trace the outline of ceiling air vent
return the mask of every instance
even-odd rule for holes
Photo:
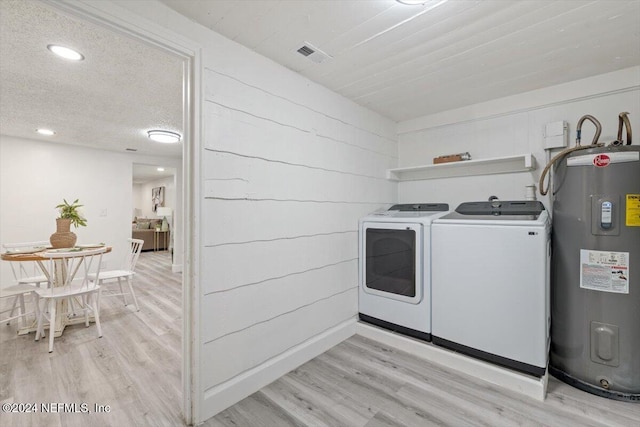
[[[308,58],[314,62],[318,63],[322,63],[328,60],[332,59],[332,57],[311,44],[305,41],[303,46],[296,50],[296,52]]]
[[[300,48],[296,51],[306,57],[307,56],[308,56],[315,52],[316,51],[306,45],[305,45]]]

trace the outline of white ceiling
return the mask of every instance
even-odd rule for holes
[[[409,6],[388,0],[160,0],[176,11],[385,116],[400,121],[633,66],[640,65],[640,0],[577,1],[573,0],[532,1],[498,0],[433,0],[424,5]],[[331,56],[332,60],[317,64],[295,52],[307,41]]]
[[[399,121],[640,64],[640,0],[567,1],[450,0],[437,6],[407,6],[388,0],[161,0],[177,11],[371,109]],[[183,146],[151,143],[144,133],[150,128],[164,128],[182,133],[182,61],[151,46],[59,12],[37,1],[0,0],[0,131],[6,135],[80,145],[122,152],[131,147],[141,154],[180,158]],[[45,47],[52,42],[76,48],[86,56],[84,61],[75,63],[56,58]],[[320,65],[295,52],[307,41],[333,57]],[[37,127],[50,127],[58,133],[51,138],[34,133]]]
[[[57,143],[73,144],[123,152],[128,148],[138,149],[136,153],[164,157],[182,157],[182,144],[160,144],[151,142],[146,135],[147,130],[160,128],[182,133],[182,60],[143,43],[98,26],[62,14],[38,2],[19,0],[0,0],[0,115],[0,127],[2,134]],[[61,59],[47,50],[47,44],[59,44],[79,50],[85,57],[85,61],[75,62]],[[39,127],[50,128],[57,133],[52,137],[41,136],[34,131]]]
[[[133,184],[141,184],[154,181],[165,178],[175,176],[177,172],[176,168],[159,165],[138,164],[134,162],[133,167]],[[165,170],[158,170],[159,167]]]

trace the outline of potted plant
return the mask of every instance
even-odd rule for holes
[[[56,206],[59,211],[59,217],[56,219],[57,229],[55,233],[51,235],[50,242],[53,248],[69,248],[74,246],[77,240],[77,236],[72,232],[70,230],[70,226],[73,224],[75,228],[87,225],[87,221],[80,212],[79,207],[80,209],[83,205],[79,204],[79,199],[77,199],[71,203],[67,202],[65,198],[62,203]]]
[[[69,219],[71,224],[75,226],[76,228],[80,226],[87,226],[86,219],[82,215],[79,210],[83,205],[78,204],[79,200],[80,199],[76,199],[73,203],[69,204],[64,198],[63,203],[56,206],[59,211],[59,219]]]

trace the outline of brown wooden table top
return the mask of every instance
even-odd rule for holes
[[[7,261],[43,261],[49,259],[45,257],[44,258],[43,253],[47,251],[47,249],[41,251],[32,253],[15,253],[5,252],[0,255],[1,259]],[[82,249],[96,249],[99,247],[90,247],[82,248],[76,247],[77,253],[80,254],[82,253]],[[107,246],[105,254],[111,252],[112,248],[113,247]]]

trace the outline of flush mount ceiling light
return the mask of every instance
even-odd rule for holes
[[[49,129],[39,128],[40,129],[36,129],[36,132],[42,135],[48,136],[52,136],[55,135],[55,132]]]
[[[162,172],[166,170],[162,167],[158,167],[157,170],[158,172]]]
[[[53,53],[63,58],[75,61],[79,61],[84,60],[84,56],[80,53],[72,49],[65,47],[51,44],[46,47]]]
[[[169,131],[161,130],[149,130],[147,133],[149,138],[154,141],[162,143],[176,143],[180,141],[181,135],[177,133]]]

